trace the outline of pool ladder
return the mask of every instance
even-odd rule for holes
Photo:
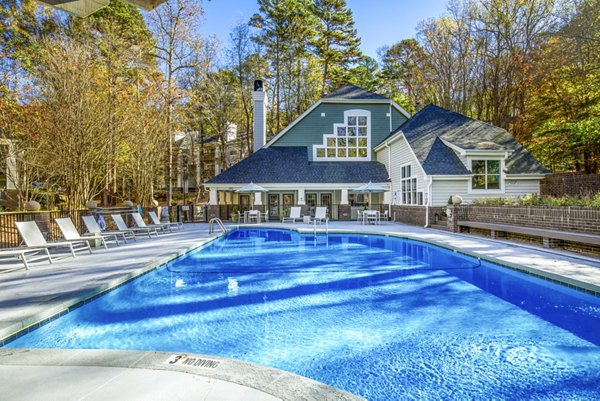
[[[328,235],[328,218],[326,218],[325,221],[325,234]],[[315,238],[317,234],[317,224],[315,219],[314,221],[314,234]]]
[[[223,233],[227,233],[227,229],[221,219],[217,217],[213,217],[209,222],[209,234],[210,234],[214,233],[215,229],[214,225],[217,224]]]

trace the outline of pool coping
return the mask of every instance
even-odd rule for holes
[[[359,227],[350,229],[332,228],[316,228],[286,226],[264,223],[260,225],[252,225],[246,224],[230,226],[231,230],[226,233],[218,233],[211,237],[202,239],[191,245],[155,259],[129,273],[124,274],[116,279],[102,283],[90,290],[83,292],[69,300],[28,317],[9,326],[0,329],[0,347],[29,332],[72,311],[101,296],[182,256],[220,238],[237,229],[243,228],[262,229],[272,229],[296,231],[300,234],[350,234],[373,235],[401,238],[428,244],[499,265],[506,268],[552,282],[592,295],[600,297],[600,286],[562,275],[556,274],[529,266],[511,262],[483,254],[453,246],[439,241],[404,232],[387,231],[381,226],[375,231],[366,230]],[[454,235],[465,236],[461,234],[451,233]]]
[[[403,231],[390,231],[394,228],[410,230],[411,226],[395,225],[391,227],[380,226],[367,228],[359,226],[345,228],[335,227],[315,229],[311,226],[299,226],[264,223],[260,225],[229,225],[230,232],[238,228],[271,229],[295,231],[302,234],[354,234],[383,236],[401,238],[437,246],[447,250],[456,252],[563,285],[600,297],[600,286],[594,284],[548,272],[533,267],[511,262],[469,250],[464,247],[443,243],[444,237],[439,240],[424,237],[420,227],[414,233]],[[30,316],[23,320],[0,329],[0,345],[4,345],[10,341],[77,308],[114,289],[156,269],[188,253],[225,236],[228,233],[221,233],[199,239],[195,236],[192,242],[157,257],[114,279],[105,281],[90,290],[82,291],[68,301]],[[75,354],[90,352],[94,353],[93,362],[103,361],[105,357],[109,366],[117,367],[121,357],[114,352],[135,353],[135,359],[143,361],[147,358],[152,359],[151,355],[158,355],[163,359],[166,353],[151,351],[71,350],[41,350],[6,348],[0,350],[0,365],[23,365],[22,361],[32,361],[16,350],[24,350],[31,355],[49,355],[54,352],[54,357],[48,359],[56,366],[72,363]],[[203,356],[195,354],[189,354],[221,361],[225,360],[234,365],[238,363],[242,370],[249,368],[251,373],[264,368],[280,376],[286,374],[290,381],[292,376],[312,381],[306,378],[272,368],[214,356]],[[245,381],[231,378],[224,373],[213,378],[246,386]],[[161,365],[153,366],[156,360],[148,365],[130,366],[125,367],[170,370]],[[460,234],[439,232],[453,236],[451,238],[471,239],[477,241],[484,240],[479,238]],[[201,373],[190,372],[199,376],[212,377],[205,370]],[[576,255],[562,254],[564,259],[577,259]],[[507,242],[485,239],[486,242],[507,244]],[[327,394],[333,390],[344,391],[327,386]],[[426,235],[435,234],[436,230],[427,230]],[[541,248],[536,251],[547,253],[549,251]],[[103,366],[91,364],[77,366]],[[321,386],[326,386],[322,383],[314,382]],[[520,245],[510,243],[511,247]],[[255,366],[251,370],[248,366]],[[525,246],[524,248],[537,248]],[[315,399],[327,399],[322,397]],[[352,397],[357,397],[348,393]]]
[[[217,356],[189,353],[164,352],[154,351],[104,350],[73,350],[51,349],[8,348],[0,350],[0,366],[45,366],[52,372],[52,367],[89,367],[139,369],[176,372],[219,380],[226,383],[250,388],[283,400],[289,400],[358,401],[364,398],[311,379],[289,372],[262,365]]]
[[[117,278],[100,284],[92,289],[84,292],[60,304],[43,311],[30,316],[22,321],[17,322],[12,325],[0,329],[0,348],[17,338],[30,332],[76,309],[117,288],[130,282],[184,255],[197,249],[226,235],[226,233],[220,233],[211,238],[203,239],[194,244],[182,249],[178,249],[171,253],[157,258],[149,262],[129,273],[126,273]]]

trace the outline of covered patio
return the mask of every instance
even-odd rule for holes
[[[354,190],[367,183],[323,184],[310,183],[303,185],[292,186],[288,184],[264,183],[256,183],[266,191],[246,192],[238,192],[248,184],[211,185],[208,209],[208,218],[218,217],[224,220],[232,220],[232,216],[237,216],[241,213],[251,210],[260,210],[268,221],[280,221],[282,217],[289,216],[290,208],[294,206],[301,206],[302,216],[314,216],[315,207],[323,206],[327,208],[329,219],[344,221],[357,220],[360,212],[367,209],[380,211],[382,213],[389,208],[391,198],[390,183],[377,183],[386,191],[377,193],[358,192]]]

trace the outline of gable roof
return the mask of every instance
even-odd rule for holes
[[[209,180],[206,184],[218,184],[222,183],[245,184],[250,182],[261,183],[364,183],[369,181],[376,182],[389,182],[387,170],[383,164],[375,161],[367,162],[310,162],[308,156],[309,149],[305,147],[270,147],[263,148]]]
[[[402,125],[380,143],[384,143],[401,132],[405,137],[422,166],[426,174],[443,175],[470,174],[453,150],[448,147],[446,143],[454,145],[465,150],[476,150],[505,151],[509,152],[505,165],[507,174],[545,174],[549,171],[539,163],[528,151],[524,149],[508,131],[432,104],[429,104]]]
[[[327,99],[346,100],[390,100],[384,96],[367,90],[355,85],[348,83],[330,93],[322,98],[323,100]]]
[[[389,104],[408,119],[411,115],[394,101],[382,95],[371,92],[352,84],[347,84],[330,93],[330,94],[317,101],[304,112],[282,130],[274,136],[266,143],[265,147],[269,147],[272,145],[321,104],[324,103],[361,103],[361,102],[382,104]]]

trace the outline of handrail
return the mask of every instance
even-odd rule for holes
[[[222,231],[223,233],[227,233],[227,229],[221,219],[217,217],[213,217],[209,222],[209,234],[212,234],[214,231],[214,224],[216,223]]]
[[[329,219],[327,216],[325,219],[325,234],[328,235],[328,223]],[[316,219],[313,220],[314,228],[314,234],[316,237],[317,231],[317,226]]]

